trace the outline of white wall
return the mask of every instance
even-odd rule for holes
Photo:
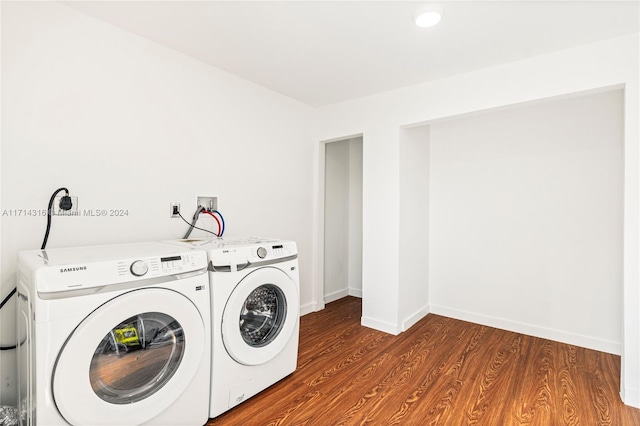
[[[412,319],[416,312],[404,311],[406,305],[400,303],[403,285],[410,281],[400,282],[400,166],[399,129],[406,125],[426,123],[488,110],[507,108],[529,102],[540,102],[584,92],[601,91],[605,88],[624,87],[624,198],[623,337],[621,395],[626,403],[640,407],[640,292],[638,274],[640,265],[638,200],[640,188],[638,174],[640,168],[638,152],[639,132],[639,64],[640,51],[639,34],[634,34],[526,59],[451,77],[407,88],[320,108],[316,136],[317,140],[331,140],[354,134],[362,134],[365,141],[363,157],[363,324],[392,333],[400,333],[407,319]],[[384,234],[378,233],[377,210],[382,204],[386,207],[388,223],[395,224]]]
[[[350,296],[362,297],[362,173],[363,161],[362,157],[363,147],[363,141],[362,137],[349,139],[349,230],[348,235],[349,255],[348,292]]]
[[[349,159],[349,141],[345,140],[326,144],[325,171],[325,230],[324,239],[325,243],[324,252],[324,298],[325,304],[347,295],[349,283]]]
[[[48,248],[58,247],[180,238],[187,228],[179,219],[169,219],[169,202],[181,202],[184,217],[193,214],[196,194],[218,196],[219,207],[227,221],[227,235],[262,235],[294,240],[298,243],[301,279],[301,304],[308,304],[312,297],[312,258],[314,158],[311,134],[312,108],[81,14],[57,2],[2,2],[2,139],[1,189],[3,210],[45,209],[52,191],[61,186],[68,187],[82,210],[123,209],[129,213],[123,217],[54,217]],[[6,295],[14,285],[16,255],[19,250],[41,247],[46,221],[45,216],[2,216],[2,269],[0,294]],[[0,402],[12,403],[15,365],[11,353],[0,353]],[[13,301],[2,312],[0,343],[13,342]],[[212,230],[214,224],[203,219],[199,225]]]
[[[429,290],[431,312],[617,354],[621,353],[622,339],[623,159],[623,91],[608,92],[455,120],[431,125],[430,152],[430,246],[431,250]]]
[[[429,312],[429,262],[431,249],[429,239],[430,217],[430,130],[428,125],[400,129],[399,147],[400,151],[399,208],[400,212],[399,227],[400,250],[399,255],[399,312],[406,314],[398,320],[403,332]]]
[[[362,137],[325,143],[324,228],[324,302],[328,303],[349,295],[361,297],[362,277]]]

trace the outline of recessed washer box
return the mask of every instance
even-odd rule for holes
[[[217,197],[213,196],[197,196],[196,199],[197,203],[196,206],[201,206],[206,209],[211,210],[217,210]]]

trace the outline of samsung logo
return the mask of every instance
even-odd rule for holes
[[[88,270],[86,266],[80,266],[78,267],[62,268],[60,269],[60,273],[73,272]]]

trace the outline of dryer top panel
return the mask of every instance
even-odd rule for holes
[[[211,250],[222,249],[232,247],[253,247],[271,244],[276,244],[281,242],[281,240],[258,237],[221,237],[223,238],[201,239],[195,239],[177,240],[175,242],[187,245],[196,248],[203,248],[207,250]]]
[[[203,249],[207,251],[209,255],[209,259],[213,266],[232,265],[244,265],[248,262],[252,264],[277,261],[279,259],[283,260],[297,257],[297,246],[295,242],[283,240],[255,237],[228,237],[224,238],[180,240],[172,242],[189,247]]]
[[[101,246],[23,251],[18,254],[18,262],[34,272],[37,293],[53,293],[125,283],[133,281],[164,278],[169,279],[178,279],[183,274],[206,270],[207,264],[206,252],[158,242]]]

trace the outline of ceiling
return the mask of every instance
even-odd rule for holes
[[[435,27],[421,30],[412,23],[418,8],[435,2],[385,1],[176,1],[75,1],[63,3],[79,11],[288,96],[314,106],[320,106],[378,93],[566,48],[640,31],[639,1],[507,1],[436,1],[444,12],[443,20]]]

